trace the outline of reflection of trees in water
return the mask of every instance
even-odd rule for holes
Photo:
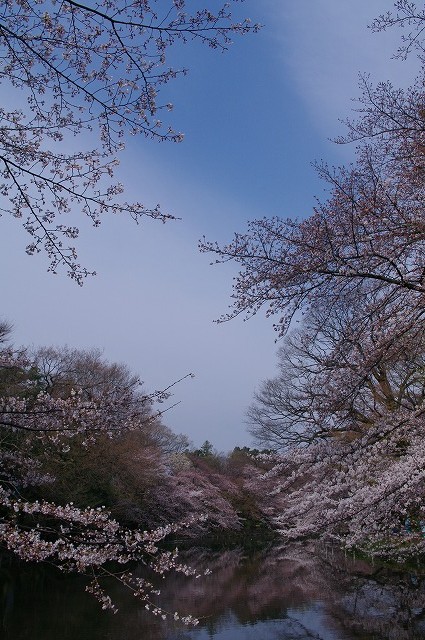
[[[196,615],[202,618],[215,619],[229,609],[241,624],[255,623],[258,619],[264,620],[280,618],[287,609],[308,606],[308,602],[317,595],[312,590],[305,559],[301,560],[288,554],[284,555],[284,562],[277,552],[247,556],[241,551],[228,551],[223,554],[204,554],[200,557],[194,553],[189,555],[189,560],[202,570],[208,567],[213,574],[194,581],[184,582],[181,578],[178,590],[170,582],[162,595],[177,608],[178,603],[196,610]]]
[[[382,568],[346,558],[341,554],[316,555],[301,547],[291,547],[249,556],[240,551],[229,551],[219,554],[195,551],[187,553],[187,560],[201,570],[209,566],[213,574],[196,580],[178,576],[163,582],[161,600],[169,611],[181,610],[201,617],[200,625],[211,638],[222,629],[238,623],[260,638],[263,624],[268,640],[304,640],[323,637],[319,627],[313,631],[311,621],[315,617],[339,639],[387,640],[419,640],[425,637],[424,579],[407,574],[396,574]],[[149,615],[136,600],[117,590],[112,594],[120,608],[118,615],[100,612],[98,605],[81,589],[81,581],[37,569],[16,572],[10,567],[0,567],[0,636],[6,640],[44,639],[82,640],[186,640],[197,638],[200,631],[182,628],[170,621],[165,623]]]
[[[404,572],[391,570],[382,565],[372,565],[362,561],[348,558],[336,552],[334,556],[321,561],[321,574],[326,575],[330,586],[330,597],[326,599],[329,615],[348,630],[354,632],[369,632],[373,638],[384,638],[388,640],[422,640],[425,636],[425,575],[413,572]]]
[[[165,599],[175,606],[179,604],[203,618],[202,623],[214,632],[220,627],[223,616],[231,612],[240,624],[247,625],[261,621],[281,619],[286,617],[292,619],[294,610],[310,610],[315,603],[322,603],[321,611],[327,626],[339,638],[366,638],[376,640],[383,638],[390,640],[422,640],[425,636],[425,579],[406,573],[398,573],[351,558],[335,551],[331,554],[315,554],[302,547],[279,548],[254,556],[246,557],[239,551],[228,552],[223,555],[205,555],[197,560],[195,554],[190,555],[190,562],[202,568],[209,566],[214,575],[196,581],[182,582],[174,593],[172,584],[164,593]],[[304,638],[310,637],[306,630]],[[302,628],[302,623],[298,620],[297,624]]]

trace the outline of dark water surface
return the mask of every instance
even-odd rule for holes
[[[0,566],[0,639],[5,640],[297,640],[425,640],[425,580],[417,573],[396,573],[333,553],[317,555],[298,548],[283,548],[261,553],[249,554],[242,551],[229,551],[218,554],[196,551],[187,554],[184,559],[201,570],[209,567],[213,573],[197,580],[180,576],[172,576],[163,581],[160,604],[171,612],[191,613],[201,619],[197,628],[184,627],[170,620],[162,621],[145,611],[143,606],[127,592],[113,585],[110,594],[119,607],[119,613],[102,612],[99,605],[84,590],[84,582],[77,577],[65,576],[38,568]]]

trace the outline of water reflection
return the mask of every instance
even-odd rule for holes
[[[201,569],[209,567],[214,574],[196,580],[182,576],[169,577],[162,586],[161,603],[167,610],[193,614],[201,618],[200,626],[194,629],[183,628],[170,621],[164,622],[152,617],[129,594],[114,587],[112,595],[121,610],[117,615],[101,612],[97,603],[84,593],[84,584],[79,578],[62,576],[42,569],[0,567],[0,637],[6,640],[97,640],[158,640],[355,640],[417,640],[425,638],[425,612],[424,579],[415,574],[392,573],[382,567],[376,567],[335,554],[316,555],[303,548],[283,548],[249,556],[241,551],[229,551],[219,554],[196,551],[187,554],[187,561]]]

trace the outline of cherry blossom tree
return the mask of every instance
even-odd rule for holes
[[[174,217],[161,211],[159,205],[149,209],[141,202],[128,202],[123,199],[123,185],[113,180],[118,155],[124,145],[124,134],[141,135],[153,140],[179,142],[183,136],[173,128],[167,115],[173,104],[161,99],[161,88],[187,70],[172,68],[167,61],[168,54],[173,47],[195,41],[215,49],[226,49],[235,35],[258,31],[258,27],[247,20],[232,22],[229,2],[214,11],[198,7],[190,9],[186,0],[126,2],[111,0],[107,2],[78,2],[74,0],[5,0],[0,9],[0,81],[5,95],[10,96],[14,106],[3,105],[0,110],[1,211],[10,213],[21,222],[32,238],[25,251],[30,254],[44,250],[49,257],[51,272],[63,267],[80,285],[89,270],[79,264],[73,242],[78,236],[79,228],[68,220],[69,214],[81,211],[97,227],[106,212],[127,214],[137,222],[145,216],[164,221]],[[64,152],[59,146],[65,142],[68,150]]]
[[[393,413],[405,409],[413,412],[422,405],[425,395],[425,354],[424,331],[422,325],[394,339],[394,334],[383,342],[380,327],[375,337],[374,325],[370,324],[367,340],[354,329],[363,318],[364,311],[354,299],[350,308],[345,300],[338,310],[334,307],[330,315],[328,308],[312,309],[300,328],[286,337],[278,353],[279,375],[262,383],[247,414],[250,431],[258,444],[282,450],[290,446],[305,446],[316,440],[330,438],[353,438],[364,433],[388,412]]]
[[[235,261],[241,269],[234,282],[233,310],[220,320],[226,320],[241,314],[248,317],[265,307],[267,315],[277,317],[276,328],[280,336],[285,334],[295,314],[306,313],[315,306],[326,304],[329,308],[357,295],[358,304],[365,305],[365,315],[373,322],[376,314],[388,314],[386,325],[394,317],[393,326],[402,321],[403,327],[421,321],[423,316],[424,274],[423,268],[424,256],[423,182],[425,115],[423,104],[424,71],[422,70],[413,86],[404,91],[393,87],[390,83],[381,83],[374,88],[366,77],[362,81],[363,92],[359,102],[359,117],[354,121],[348,121],[348,135],[337,142],[357,142],[356,163],[345,167],[334,168],[319,162],[316,167],[322,179],[329,185],[330,197],[317,205],[311,216],[301,220],[267,217],[249,222],[247,233],[236,233],[232,242],[223,246],[205,239],[200,242],[201,250],[213,254],[217,263]],[[417,29],[404,40],[421,51],[423,16],[413,3],[402,1],[395,4],[401,16],[382,16],[373,23],[374,30],[405,22]]]
[[[103,608],[115,610],[115,606],[101,584],[104,577],[115,578],[134,592],[155,615],[168,616],[153,602],[157,591],[149,581],[133,576],[131,572],[118,569],[134,561],[146,563],[154,573],[163,574],[173,570],[192,576],[194,571],[177,561],[177,552],[161,551],[157,544],[167,536],[193,524],[195,519],[189,516],[183,521],[165,525],[148,532],[126,527],[112,517],[104,507],[80,507],[72,503],[60,504],[47,499],[44,487],[55,480],[42,463],[44,456],[65,456],[76,439],[88,448],[95,446],[97,438],[117,438],[140,431],[158,418],[154,411],[146,409],[158,398],[163,400],[169,395],[168,391],[142,396],[133,389],[129,390],[128,385],[111,387],[103,384],[102,392],[88,393],[87,387],[79,389],[77,385],[66,393],[50,393],[42,387],[36,366],[23,351],[17,352],[4,345],[0,353],[0,375],[2,390],[0,402],[0,548],[25,561],[50,563],[65,571],[74,571],[89,577],[87,589],[99,600]],[[118,371],[127,383],[129,377],[122,369]],[[196,623],[190,616],[184,616],[184,622]]]
[[[154,573],[180,571],[186,575],[198,575],[184,563],[179,563],[176,552],[161,551],[161,542],[168,534],[188,539],[235,540],[250,534],[245,522],[266,523],[266,514],[257,507],[258,495],[246,485],[246,468],[235,473],[224,459],[211,452],[202,456],[195,452],[182,451],[183,439],[170,433],[161,422],[161,412],[155,411],[155,403],[169,400],[171,389],[145,394],[138,379],[125,366],[107,363],[98,351],[47,348],[17,351],[5,344],[0,351],[0,548],[25,562],[49,562],[64,571],[78,572],[89,578],[87,588],[105,608],[115,608],[103,586],[103,578],[115,578],[134,592],[149,608],[162,617],[169,615],[155,604],[155,580],[148,582],[128,572],[124,566],[141,561]],[[0,331],[5,341],[9,329],[5,322]],[[176,615],[189,623],[195,622],[191,617]]]
[[[422,32],[425,21],[425,10],[418,7],[417,3],[409,0],[397,0],[394,4],[394,10],[378,16],[372,23],[371,27],[375,32],[384,31],[389,28],[396,26],[403,29],[401,36],[401,45],[398,49],[396,56],[405,60],[413,50],[417,53],[421,61],[424,59],[424,50]]]
[[[231,243],[222,247],[214,243],[203,241],[200,249],[216,254],[216,262],[235,260],[242,268],[234,283],[233,312],[222,320],[242,314],[250,316],[266,305],[268,315],[278,315],[277,329],[281,335],[285,333],[296,312],[307,312],[316,304],[339,305],[344,298],[358,296],[359,303],[367,305],[367,316],[372,319],[386,308],[389,316],[398,317],[409,306],[408,322],[422,319],[425,287],[423,280],[423,258],[424,230],[422,201],[423,179],[410,179],[415,173],[414,163],[409,157],[399,162],[383,155],[387,142],[379,137],[374,147],[367,146],[360,151],[356,167],[334,170],[321,166],[321,173],[333,186],[333,192],[329,200],[317,208],[313,215],[301,221],[266,218],[249,223],[246,235],[237,233]]]
[[[370,555],[400,560],[424,554],[424,540],[423,534],[424,516],[423,500],[424,490],[424,463],[423,450],[424,430],[423,407],[415,412],[400,411],[394,414],[387,414],[364,434],[351,440],[343,439],[317,441],[302,449],[295,448],[279,457],[272,471],[264,476],[267,483],[273,487],[274,502],[271,506],[283,537],[288,541],[307,537],[331,539],[349,548],[360,549]]]
[[[264,502],[286,539],[291,540],[301,537],[330,537],[342,544],[363,549],[368,553],[399,559],[423,553],[424,510],[423,443],[425,424],[423,419],[425,378],[423,331],[405,334],[400,342],[389,343],[376,362],[377,350],[372,350],[369,358],[368,345],[353,340],[350,323],[341,324],[343,316],[328,318],[325,324],[323,313],[312,312],[300,330],[289,338],[279,354],[280,375],[263,383],[249,411],[251,432],[258,441],[280,451],[280,455],[265,456],[272,468],[258,479],[267,498]]]
[[[186,520],[189,514],[199,514],[203,517],[189,529],[184,532],[190,538],[200,539],[217,534],[222,536],[241,529],[241,519],[235,504],[240,496],[241,492],[239,487],[223,473],[214,473],[206,466],[199,468],[187,457],[185,461],[181,461],[178,468],[174,467],[169,475],[161,482],[152,487],[150,497],[153,507],[149,511],[153,520],[152,524],[157,525],[158,520],[167,522]]]
[[[260,442],[284,449],[272,468],[264,475],[265,489],[283,536],[288,540],[306,536],[330,536],[346,545],[397,559],[424,552],[424,418],[423,340],[425,299],[424,142],[424,73],[423,69],[412,87],[402,92],[386,82],[374,87],[364,77],[358,119],[348,122],[348,135],[337,142],[357,142],[355,163],[335,169],[321,162],[316,169],[328,185],[329,196],[304,220],[265,218],[251,222],[246,233],[236,233],[232,242],[224,246],[203,239],[200,249],[212,253],[217,262],[235,261],[241,268],[234,282],[232,311],[220,320],[227,320],[241,314],[248,317],[265,307],[267,315],[277,317],[276,328],[281,338],[298,322],[302,327],[287,338],[280,352],[281,372],[276,379],[263,384],[250,411],[251,428]],[[413,3],[402,1],[395,3],[395,13],[379,17],[372,25],[376,31],[396,24],[409,28],[398,55],[405,56],[416,47],[423,65],[423,37],[424,13]]]

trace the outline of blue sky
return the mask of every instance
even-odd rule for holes
[[[173,122],[186,135],[183,144],[155,144],[140,138],[129,138],[119,171],[128,199],[138,199],[151,206],[157,203],[183,220],[164,225],[148,220],[139,226],[123,218],[109,218],[96,230],[75,218],[82,231],[78,249],[83,263],[99,272],[80,289],[63,275],[49,275],[44,257],[25,255],[26,235],[14,219],[2,218],[0,267],[3,278],[3,316],[15,325],[15,344],[101,347],[108,360],[124,362],[145,381],[147,390],[161,389],[191,371],[196,377],[177,386],[173,400],[181,403],[163,419],[168,426],[189,436],[197,447],[208,438],[220,452],[251,442],[244,424],[244,413],[256,386],[265,378],[275,375],[276,338],[271,322],[258,315],[247,323],[239,319],[219,325],[212,321],[228,309],[234,268],[230,265],[209,267],[209,257],[198,253],[197,242],[202,235],[225,242],[250,219],[267,215],[306,217],[324,190],[309,163],[322,158],[338,165],[353,158],[353,149],[334,145],[328,139],[344,130],[338,119],[348,116],[356,94],[358,72],[369,72],[374,80],[390,79],[399,85],[409,84],[415,73],[415,63],[389,60],[397,45],[399,33],[373,34],[365,27],[375,16],[391,7],[389,0],[246,0],[236,11],[265,26],[259,34],[238,39],[225,55],[192,45],[178,51],[178,60],[190,69],[189,75],[167,86],[167,97],[174,103]]]

